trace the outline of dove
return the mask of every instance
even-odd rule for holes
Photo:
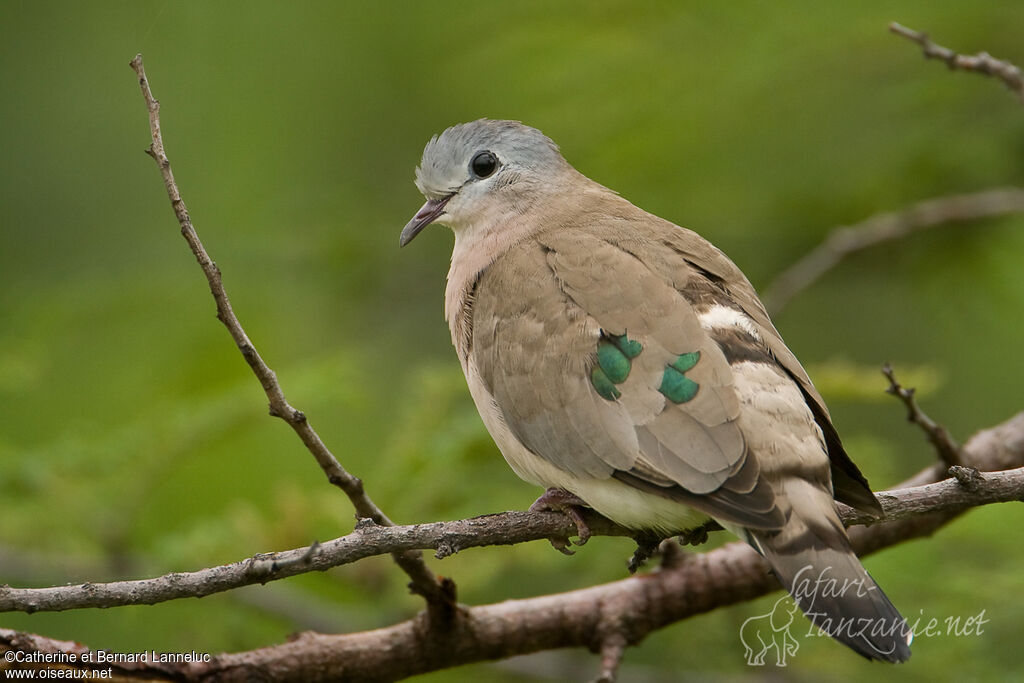
[[[564,510],[576,521],[582,543],[590,533],[578,511],[586,506],[624,527],[664,538],[690,532],[713,520],[754,547],[815,626],[869,659],[901,663],[909,658],[911,634],[904,619],[855,556],[834,503],[838,500],[881,519],[882,509],[861,472],[846,454],[822,397],[775,328],[750,282],[732,261],[703,237],[643,210],[576,170],[543,132],[518,122],[483,119],[450,127],[427,142],[414,181],[426,201],[400,233],[403,248],[430,224],[448,225],[455,237],[443,308],[452,340],[480,417],[509,465],[520,478],[547,489],[530,509]]]

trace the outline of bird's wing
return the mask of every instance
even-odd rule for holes
[[[685,503],[722,521],[756,529],[779,529],[785,520],[739,425],[740,406],[729,361],[718,342],[708,334],[680,286],[699,274],[677,257],[674,266],[653,265],[589,230],[562,229],[523,242],[498,259],[481,276],[473,295],[472,347],[468,351],[511,432],[534,454],[579,477],[616,478],[634,487]],[[668,262],[672,254],[658,243],[644,240],[628,246],[660,252],[645,256]]]
[[[831,475],[835,498],[858,509],[882,517],[882,510],[866,479],[846,453],[823,399],[796,357],[788,348],[775,328],[750,282],[734,263],[719,250],[697,234],[659,220],[659,234],[663,245],[683,259],[713,282],[751,318],[771,356],[785,372],[797,382],[825,438],[831,467]]]

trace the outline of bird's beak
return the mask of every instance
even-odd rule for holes
[[[413,240],[418,233],[442,214],[447,203],[454,195],[454,193],[438,199],[429,199],[406,225],[401,233],[400,240],[400,247],[403,247]]]

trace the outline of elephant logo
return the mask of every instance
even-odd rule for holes
[[[775,665],[784,668],[787,664],[787,658],[795,655],[800,645],[789,630],[799,606],[786,595],[775,602],[769,613],[748,618],[743,623],[740,630],[740,638],[745,650],[746,663],[751,666],[763,666],[769,650],[775,649]]]

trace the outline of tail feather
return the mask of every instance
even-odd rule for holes
[[[867,658],[895,663],[906,661],[910,656],[911,633],[905,620],[861,564],[843,536],[844,547],[809,548],[799,554],[781,554],[772,547],[771,539],[758,538],[761,552],[769,562],[778,578],[808,618],[825,633]]]
[[[781,582],[810,621],[830,636],[867,658],[894,663],[909,660],[912,635],[904,619],[882,590],[864,568],[850,549],[820,549],[796,555],[781,555],[773,552],[769,544],[761,544],[763,553]]]

